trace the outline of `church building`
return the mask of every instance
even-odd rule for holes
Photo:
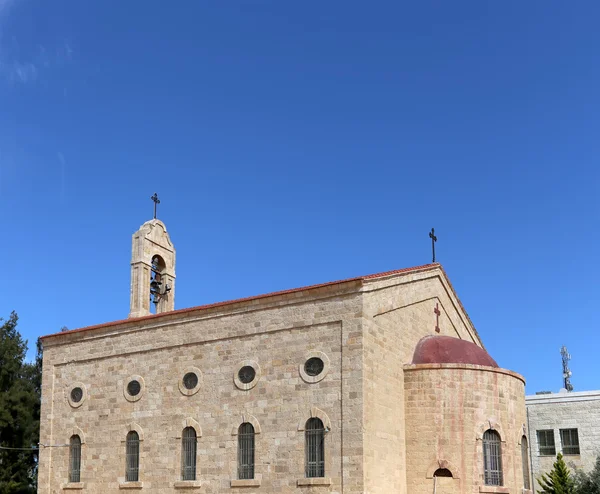
[[[176,276],[174,247],[164,224],[157,218],[144,223],[133,236],[130,315],[126,319],[45,336],[44,346],[39,478],[40,494],[71,492],[106,494],[132,491],[144,493],[270,493],[418,494],[531,493],[524,380],[519,374],[499,367],[488,353],[441,265],[436,263],[196,307],[175,310]]]

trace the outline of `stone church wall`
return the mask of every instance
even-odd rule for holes
[[[256,476],[260,483],[259,492],[363,492],[362,455],[362,342],[360,297],[331,287],[312,293],[310,302],[296,295],[183,314],[167,315],[145,321],[132,320],[87,331],[64,333],[47,341],[44,357],[42,443],[58,447],[43,448],[38,492],[56,494],[70,487],[93,493],[120,492],[125,486],[125,436],[130,429],[140,431],[140,485],[143,492],[157,493],[176,492],[180,486],[181,432],[190,423],[198,431],[197,484],[184,492],[249,492],[247,487],[237,487],[237,441],[236,430],[244,420],[259,424],[260,432],[256,437]],[[311,416],[318,416],[329,428],[325,441],[327,485],[311,487],[304,477],[304,425]],[[68,485],[68,448],[63,446],[75,432],[83,438],[81,485]],[[315,383],[305,382],[299,369],[313,352],[322,352],[329,367],[325,379]],[[249,390],[238,389],[233,377],[243,363],[255,362],[261,379]],[[197,393],[186,397],[178,387],[184,373],[193,368],[199,370],[200,384]],[[129,401],[123,392],[131,376],[140,376],[143,388],[139,401]],[[85,388],[85,399],[76,409],[68,401],[69,390],[78,382]]]
[[[463,312],[455,295],[439,271],[416,273],[404,277],[378,281],[370,284],[365,295],[364,355],[365,437],[364,441],[365,461],[365,492],[391,492],[403,494],[414,494],[406,482],[407,454],[405,449],[404,364],[410,363],[417,343],[423,336],[439,334],[461,338],[481,345],[480,340]],[[435,312],[436,306],[440,313],[438,319]],[[436,322],[440,330],[438,334],[435,330]]]
[[[521,451],[521,439],[526,433],[526,420],[524,388],[524,380],[518,374],[502,369],[465,364],[422,364],[404,366],[406,404],[407,485],[409,494],[431,494],[434,484],[433,473],[439,468],[446,468],[452,472],[453,478],[438,478],[437,492],[445,494],[484,493],[522,493],[524,484]],[[491,428],[500,433],[504,482],[502,487],[485,486],[483,476],[483,449],[482,440],[484,432]]]

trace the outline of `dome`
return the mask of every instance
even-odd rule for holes
[[[486,366],[498,368],[499,366],[491,356],[482,348],[471,342],[452,337],[444,336],[426,336],[419,341],[415,349],[412,364],[436,364],[451,363],[470,364]]]

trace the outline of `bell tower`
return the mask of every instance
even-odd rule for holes
[[[161,221],[156,218],[156,205],[159,201],[156,194],[152,197],[155,203],[155,218],[146,222],[132,236],[131,278],[130,301],[130,318],[145,316],[154,313],[161,313],[174,310],[175,280],[175,250],[165,226]]]

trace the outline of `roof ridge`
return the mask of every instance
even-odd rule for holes
[[[128,318],[75,329],[42,336],[41,339],[45,339],[51,337],[63,334],[68,334],[106,327],[115,326],[128,323],[128,322],[149,320],[171,315],[180,314],[202,310],[256,300],[325,287],[357,281],[369,280],[399,274],[441,267],[439,263],[428,264],[378,273],[322,283],[277,291],[246,297],[185,308],[179,309],[158,314],[152,314],[135,318]]]

